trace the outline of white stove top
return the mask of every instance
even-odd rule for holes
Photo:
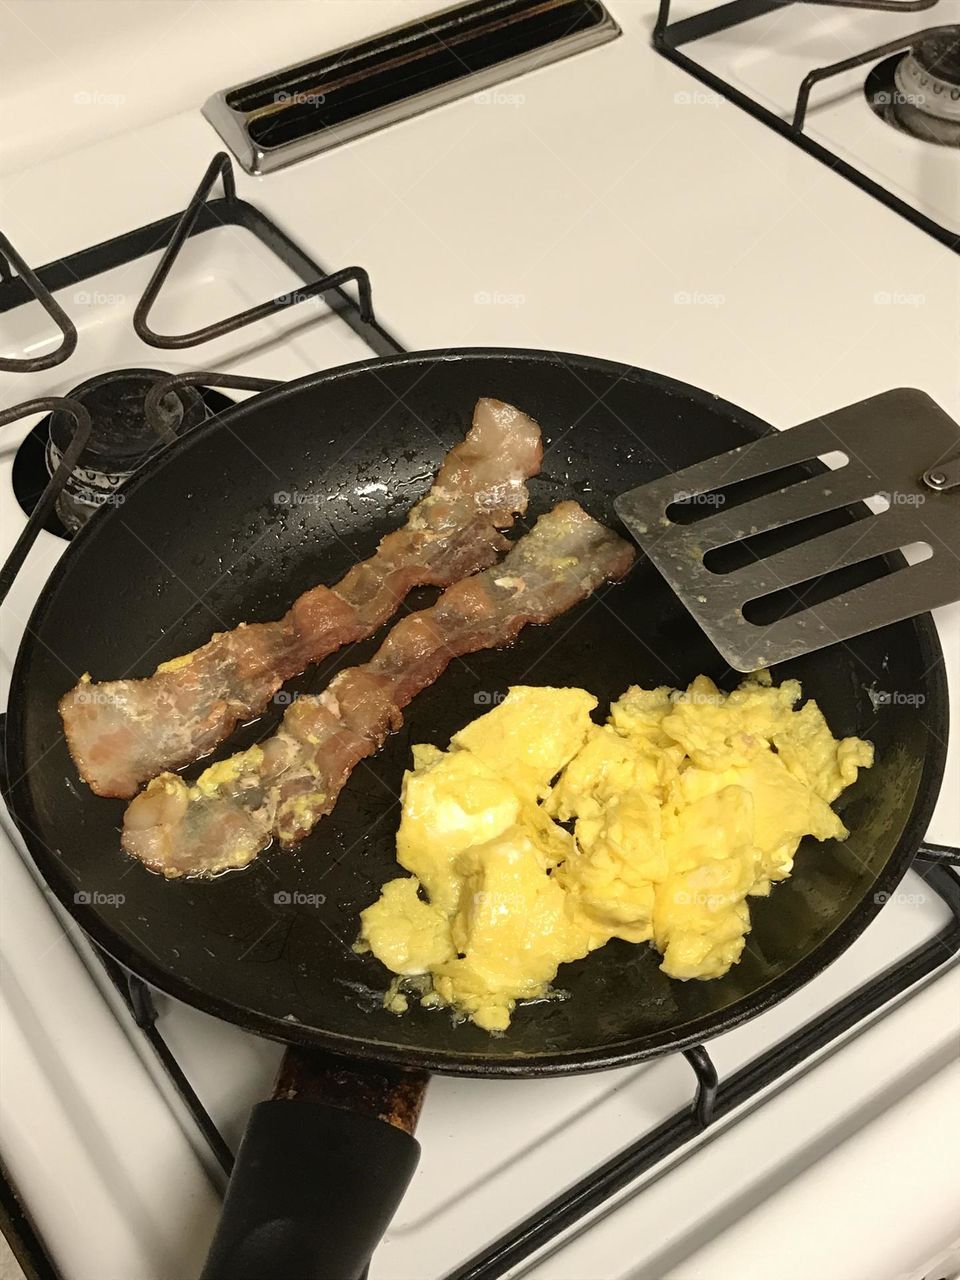
[[[651,50],[652,2],[610,3],[625,35],[613,44],[518,80],[504,102],[466,100],[258,181],[238,173],[238,187],[330,269],[358,262],[370,271],[378,315],[410,348],[491,343],[577,350],[647,366],[710,389],[782,427],[894,385],[919,385],[960,420],[960,374],[954,348],[960,309],[960,259],[733,107],[683,102],[694,82]],[[930,1275],[960,1234],[951,1195],[960,1165],[941,1137],[960,1122],[960,974],[952,968],[735,1126],[717,1125],[690,1159],[649,1179],[524,1272],[545,1280],[753,1280],[776,1270],[781,1280],[879,1280]],[[221,1182],[206,1148],[83,940],[55,915],[17,852],[17,839],[0,834],[4,1142],[2,1154],[67,1280],[184,1280],[197,1272],[216,1217]],[[545,1200],[691,1099],[694,1078],[681,1058],[614,1073],[548,1082],[432,1081],[419,1130],[423,1162],[370,1274],[377,1280],[438,1278]],[[0,194],[0,224],[35,266],[182,208],[220,142],[199,114],[200,94],[191,109],[19,171]],[[65,391],[93,373],[116,367],[213,368],[283,378],[367,356],[365,347],[336,317],[316,323],[310,306],[195,350],[165,354],[139,344],[128,321],[155,259],[145,259],[58,294],[81,333],[76,355],[47,375],[0,375],[0,404]],[[722,1077],[939,930],[944,907],[911,872],[895,899],[837,965],[776,1009],[710,1045]],[[250,1106],[268,1092],[280,1049],[164,999],[159,1026],[228,1141],[235,1144]],[[221,228],[190,242],[154,315],[158,329],[187,330],[298,283],[245,232]],[[0,614],[2,692],[32,603],[64,543],[44,534]],[[15,354],[57,343],[38,307],[0,315],[0,349]],[[0,556],[13,544],[24,518],[10,491],[11,454],[30,422],[8,429],[0,453]],[[938,614],[955,710],[960,679],[960,608]],[[954,787],[941,798],[929,838],[958,843],[960,800]],[[879,304],[882,292],[922,295],[911,307]],[[359,4],[363,23],[375,25],[375,4]],[[954,735],[947,776],[958,776]],[[208,91],[237,77],[217,73]]]

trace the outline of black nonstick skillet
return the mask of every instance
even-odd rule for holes
[[[481,1076],[544,1076],[614,1067],[701,1042],[772,1006],[829,965],[862,931],[912,862],[936,800],[944,763],[947,711],[942,655],[930,616],[908,620],[783,665],[773,677],[797,676],[823,709],[834,733],[872,739],[878,760],[837,803],[850,839],[801,849],[792,878],[752,905],[753,928],[743,960],[719,981],[679,983],[664,977],[654,951],[614,942],[560,974],[568,999],[519,1008],[508,1032],[497,1037],[415,1005],[401,1018],[381,1008],[388,976],[372,957],[354,953],[359,913],[393,874],[398,789],[413,742],[441,743],[513,682],[585,685],[605,701],[631,685],[683,685],[703,671],[728,688],[738,681],[649,562],[546,628],[529,628],[511,649],[470,655],[414,701],[401,732],[347,784],[334,813],[292,854],[272,848],[248,869],[213,881],[166,882],[123,856],[118,843],[123,802],[95,798],[78,779],[62,737],[56,702],[84,671],[99,679],[144,675],[226,626],[278,617],[297,594],[319,580],[332,582],[402,519],[484,394],[514,402],[540,422],[547,442],[542,475],[531,483],[531,518],[568,496],[616,527],[612,498],[630,488],[755,438],[769,430],[761,421],[709,394],[645,371],[588,358],[533,351],[467,350],[404,355],[317,374],[238,405],[175,444],[125,488],[125,503],[99,512],[62,557],[35,608],[13,674],[6,738],[9,807],[38,866],[60,900],[96,942],[151,985],[259,1034],[332,1055],[334,1084],[320,1096],[290,1079],[254,1115],[206,1274],[209,1280],[357,1276],[413,1173],[418,1148],[410,1133],[423,1071]],[[311,670],[290,689],[320,690],[339,665],[355,663],[376,645],[376,638]],[[344,1084],[356,1059],[367,1062],[364,1107]],[[225,755],[271,727],[267,717],[223,745]],[[851,585],[893,561],[846,570]],[[820,518],[824,529],[853,517],[843,512]]]

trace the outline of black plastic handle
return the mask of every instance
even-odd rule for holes
[[[419,1160],[419,1144],[409,1133],[375,1116],[313,1100],[271,1100],[255,1106],[237,1156],[220,1222],[200,1280],[359,1280],[399,1204]]]

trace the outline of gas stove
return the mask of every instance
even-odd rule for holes
[[[708,102],[689,71],[651,49],[652,5],[611,5],[621,38],[511,83],[509,95],[478,94],[257,181],[210,157],[219,141],[196,107],[22,172],[3,202],[2,218],[20,259],[0,287],[0,353],[30,367],[0,368],[0,412],[30,399],[61,399],[6,427],[0,465],[0,560],[16,548],[47,476],[69,446],[77,393],[105,435],[99,456],[85,455],[25,557],[0,612],[1,697],[31,607],[75,524],[100,502],[121,500],[126,461],[109,426],[129,391],[147,449],[262,384],[402,349],[490,343],[578,349],[656,368],[712,389],[783,426],[893,384],[920,385],[957,417],[960,387],[948,340],[960,306],[960,268],[946,241],[833,174],[722,96]],[[787,1280],[954,1276],[956,1155],[940,1139],[956,1123],[960,890],[944,849],[958,843],[960,811],[954,793],[942,796],[925,854],[854,948],[797,995],[699,1051],[608,1074],[537,1082],[434,1079],[419,1128],[422,1164],[370,1272],[374,1280],[499,1276],[740,1280],[776,1273]],[[199,1272],[229,1165],[251,1104],[268,1095],[282,1050],[150,991],[93,950],[38,885],[4,811],[0,850],[3,881],[5,1169],[25,1211],[17,1234],[41,1275],[180,1280]],[[764,20],[807,24],[808,67],[841,56],[822,47],[824,24],[849,22],[851,11],[799,4]],[[955,162],[956,154],[878,120],[864,94],[865,65],[858,73],[868,129]],[[960,610],[938,612],[953,696],[960,678]],[[752,76],[771,59],[772,40],[753,34]],[[119,164],[133,181],[106,203],[101,189]],[[72,191],[71,223],[53,197]],[[880,296],[921,298],[897,308]],[[883,15],[905,28],[911,14]]]

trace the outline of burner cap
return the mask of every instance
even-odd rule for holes
[[[209,415],[201,392],[189,386],[167,394],[160,403],[164,428],[162,434],[145,418],[145,397],[152,386],[167,375],[150,369],[129,369],[113,371],[90,379],[67,394],[87,407],[92,421],[92,431],[86,447],[58,499],[56,512],[67,529],[74,533],[98,507],[115,500],[116,490],[146,461]],[[51,415],[46,451],[47,467],[51,476],[59,465],[75,426],[71,418],[60,411]]]
[[[905,131],[917,137],[944,145],[960,147],[960,25],[950,25],[930,30],[897,62],[894,72],[894,91],[890,105],[896,121]]]
[[[912,56],[920,68],[937,82],[955,88],[960,88],[960,25],[954,24],[941,27],[928,32],[913,47]]]
[[[83,384],[71,395],[79,396],[92,413],[92,438],[80,460],[80,470],[68,481],[66,498],[61,493],[57,508],[43,524],[48,532],[68,539],[100,505],[123,500],[113,495],[120,484],[158,447],[156,434],[143,429],[144,401],[147,389],[157,380],[169,375],[150,370],[123,370]],[[32,513],[61,457],[73,429],[73,421],[55,413],[42,418],[21,443],[14,456],[11,479],[15,496],[24,513]],[[177,437],[206,417],[231,408],[233,401],[219,391],[200,386],[195,392],[202,404],[198,407],[192,387],[170,395],[161,404],[165,425]]]

